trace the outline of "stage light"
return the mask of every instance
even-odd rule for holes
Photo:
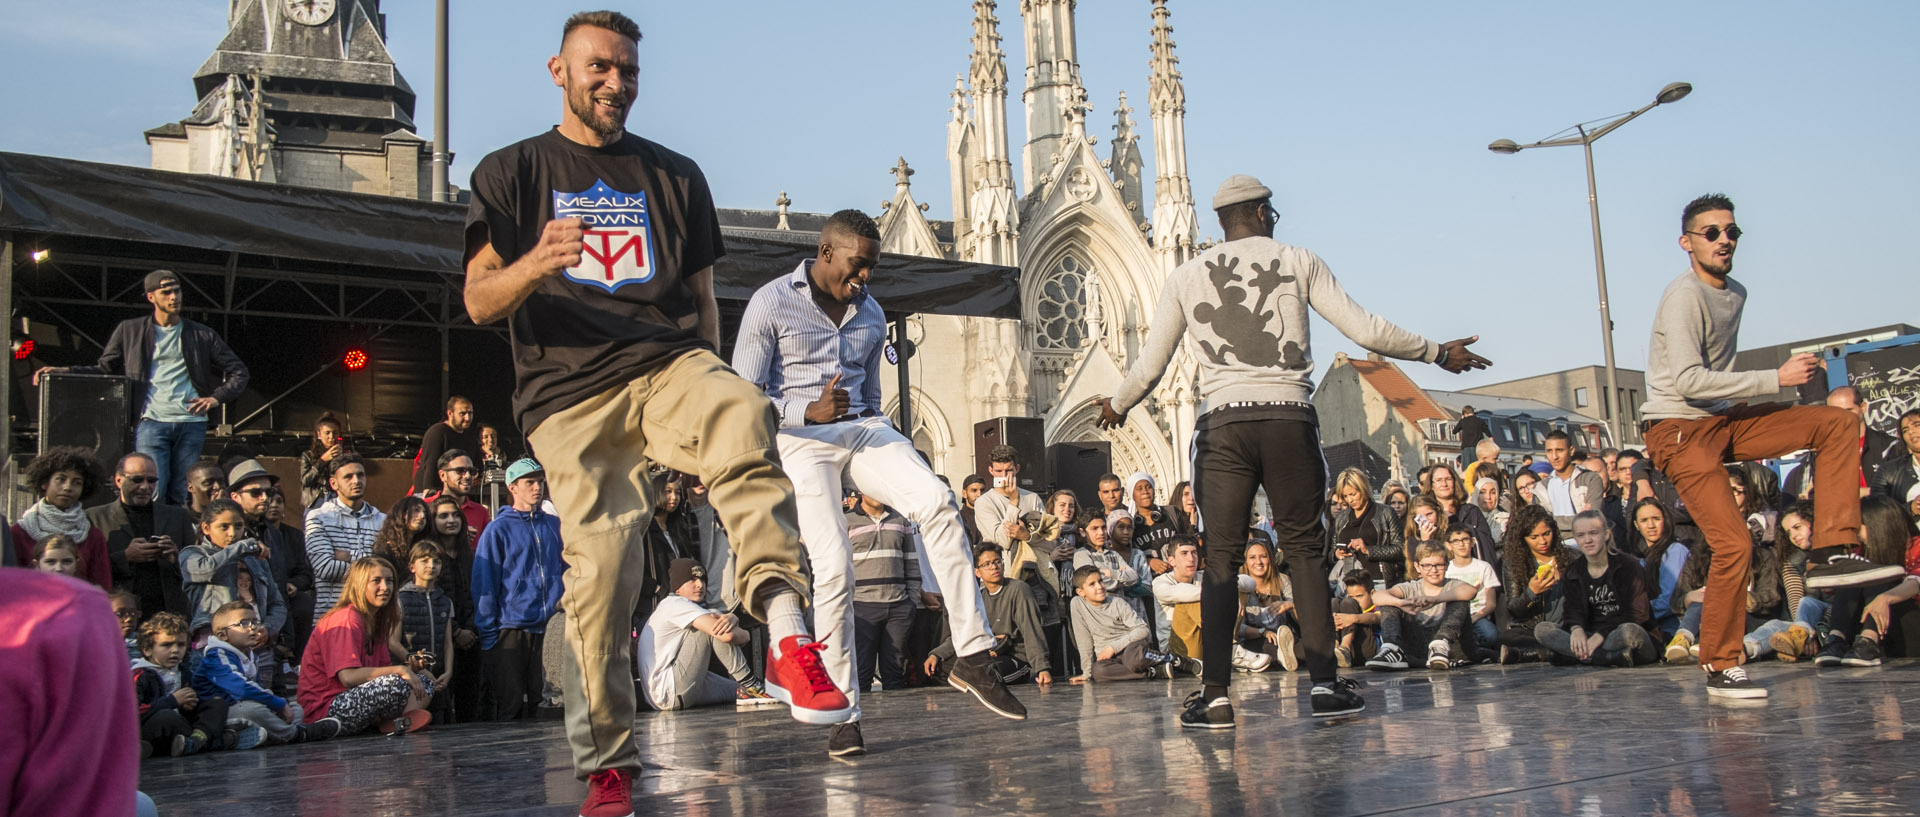
[[[345,354],[343,358],[343,364],[348,371],[360,371],[369,363],[369,356],[361,347],[352,347]]]
[[[12,349],[13,359],[17,361],[27,360],[33,353],[36,347],[36,343],[32,338],[17,336],[12,340]]]
[[[30,252],[30,259],[36,263],[47,261],[50,257],[50,251],[42,249]]]

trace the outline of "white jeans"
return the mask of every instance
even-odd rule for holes
[[[845,481],[900,513],[920,528],[923,583],[930,573],[942,596],[957,655],[968,655],[990,649],[995,641],[987,626],[984,603],[973,575],[973,562],[954,492],[919,459],[910,441],[898,433],[886,419],[877,417],[780,430],[777,441],[783,465],[794,486],[801,537],[808,552],[813,573],[814,631],[825,640],[824,664],[836,683],[854,705],[852,720],[859,720],[857,674],[854,662],[854,615],[851,601],[853,561],[841,500]]]

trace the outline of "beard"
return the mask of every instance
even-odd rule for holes
[[[1699,262],[1702,269],[1715,276],[1725,276],[1730,274],[1733,260],[1732,256],[1728,255],[1723,259],[1713,256],[1703,259]]]
[[[596,106],[594,96],[590,91],[583,90],[568,95],[569,108],[583,124],[602,137],[611,137],[619,135],[624,128],[624,123],[629,107],[622,106],[614,115],[602,114]]]

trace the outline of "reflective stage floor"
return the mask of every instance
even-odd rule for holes
[[[636,788],[637,813],[701,817],[731,815],[1313,815],[1887,815],[1919,813],[1920,661],[1898,661],[1879,668],[1822,670],[1762,662],[1754,673],[1773,693],[1764,704],[1709,702],[1700,672],[1687,668],[1592,669],[1479,667],[1447,674],[1358,672],[1369,708],[1360,715],[1318,721],[1306,716],[1303,674],[1236,675],[1237,730],[1181,730],[1173,716],[1194,679],[1018,689],[1032,716],[1021,723],[995,717],[951,689],[909,690],[870,695],[863,701],[868,756],[842,761],[825,756],[826,729],[795,724],[782,707],[741,713],[726,709],[641,714],[636,725],[646,769]],[[166,815],[573,815],[582,797],[559,721],[443,727],[400,739],[370,737],[146,762],[141,785]]]

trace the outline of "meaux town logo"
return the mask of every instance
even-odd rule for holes
[[[601,287],[611,292],[625,285],[650,281],[655,274],[649,205],[644,191],[629,193],[613,189],[600,179],[591,186],[580,192],[553,191],[554,218],[581,218],[585,225],[583,258],[579,266],[568,268],[564,273],[567,278],[578,283]]]

